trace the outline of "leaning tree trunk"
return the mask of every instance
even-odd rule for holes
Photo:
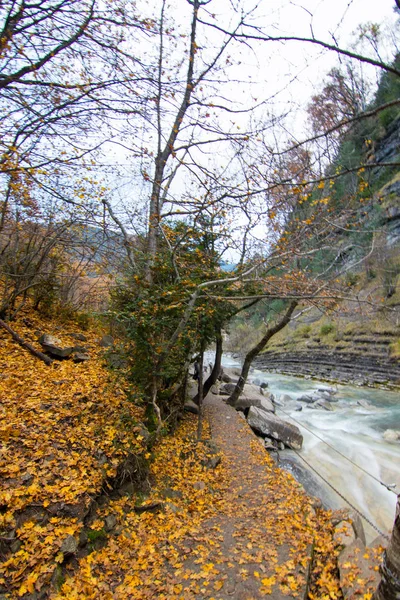
[[[381,577],[381,581],[374,595],[374,600],[400,600],[400,495],[398,495],[397,500],[395,519],[391,537],[389,544],[384,553],[383,562],[380,569]]]
[[[272,327],[268,328],[265,334],[258,344],[251,349],[246,355],[242,369],[241,374],[233,392],[227,402],[234,407],[240,395],[243,391],[251,365],[255,357],[263,350],[270,339],[287,325],[291,319],[293,313],[299,301],[293,300],[282,319],[277,324]]]
[[[204,355],[204,342],[202,342],[201,346],[199,366],[198,389],[198,405],[199,409],[198,416],[197,437],[197,441],[200,441],[202,437],[203,421],[203,402],[204,396],[203,377]]]
[[[221,369],[221,365],[223,349],[223,344],[221,330],[216,331],[216,349],[215,354],[214,365],[211,373],[203,385],[203,396],[206,397],[211,388],[216,382],[220,373]],[[193,401],[197,404],[199,404],[199,394],[193,397]]]

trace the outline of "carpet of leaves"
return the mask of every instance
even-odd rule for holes
[[[0,330],[0,479],[0,541],[2,553],[0,568],[0,590],[11,598],[18,598],[37,591],[48,585],[57,564],[64,559],[59,548],[68,535],[77,537],[82,526],[82,517],[106,481],[112,479],[121,461],[129,453],[144,454],[146,450],[139,426],[141,411],[127,400],[125,391],[104,366],[104,349],[100,348],[98,341],[102,331],[84,331],[87,341],[78,343],[70,334],[83,332],[78,324],[72,321],[62,327],[58,321],[44,320],[31,311],[11,324],[15,331],[40,350],[37,340],[39,331],[56,335],[67,346],[83,344],[88,347],[91,360],[77,365],[71,360],[56,361],[49,367],[14,342],[5,330]]]

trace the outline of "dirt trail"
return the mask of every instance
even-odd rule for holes
[[[193,598],[213,598],[217,600],[254,600],[267,597],[276,600],[291,597],[305,598],[313,535],[310,520],[313,512],[310,501],[290,475],[276,468],[258,440],[239,413],[223,401],[222,397],[209,394],[205,401],[206,416],[209,420],[213,439],[222,451],[222,466],[229,481],[218,516],[203,523],[202,536],[185,542],[188,557],[183,566],[183,573],[187,570],[199,573],[199,580],[204,573],[204,567],[219,574],[211,589],[203,586]],[[196,563],[196,555],[201,561]],[[203,556],[207,556],[206,566]]]

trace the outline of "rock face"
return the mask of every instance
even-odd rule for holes
[[[400,385],[400,361],[389,356],[389,346],[393,338],[375,333],[373,338],[360,334],[357,338],[353,335],[344,336],[344,341],[333,349],[317,340],[310,342],[307,349],[290,350],[283,347],[281,351],[268,351],[257,357],[254,362],[254,367],[265,370],[304,376],[308,379],[312,376],[318,379],[337,381],[348,384],[363,385],[377,385],[396,386]],[[348,351],[346,345],[350,345]]]
[[[298,449],[302,448],[303,438],[299,430],[296,426],[284,421],[275,415],[259,408],[253,406],[249,410],[247,419],[250,426],[258,433],[264,436],[283,442],[288,448]]]

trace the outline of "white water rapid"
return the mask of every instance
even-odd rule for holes
[[[278,400],[284,393],[292,398],[286,398],[282,407],[277,406],[276,414],[282,418],[298,425],[304,438],[303,447],[299,454],[321,475],[377,527],[387,535],[392,529],[396,500],[396,493],[400,495],[400,442],[388,442],[383,437],[384,432],[389,429],[400,431],[400,394],[390,391],[329,384],[254,369],[248,380],[258,383],[264,382],[268,384],[268,389]],[[325,506],[332,508],[347,507],[346,503],[291,450],[279,452],[279,464],[290,471],[304,486],[309,493],[321,498]],[[316,390],[320,387],[334,387],[337,391],[332,413],[322,409],[307,408],[307,404],[296,400],[302,395]],[[368,543],[380,534],[363,520]],[[223,356],[223,366],[229,367],[240,366],[240,362],[229,356]],[[390,485],[395,484],[394,493],[381,485],[380,481]],[[335,451],[330,446],[340,451],[348,460]],[[302,411],[296,410],[301,405]]]

